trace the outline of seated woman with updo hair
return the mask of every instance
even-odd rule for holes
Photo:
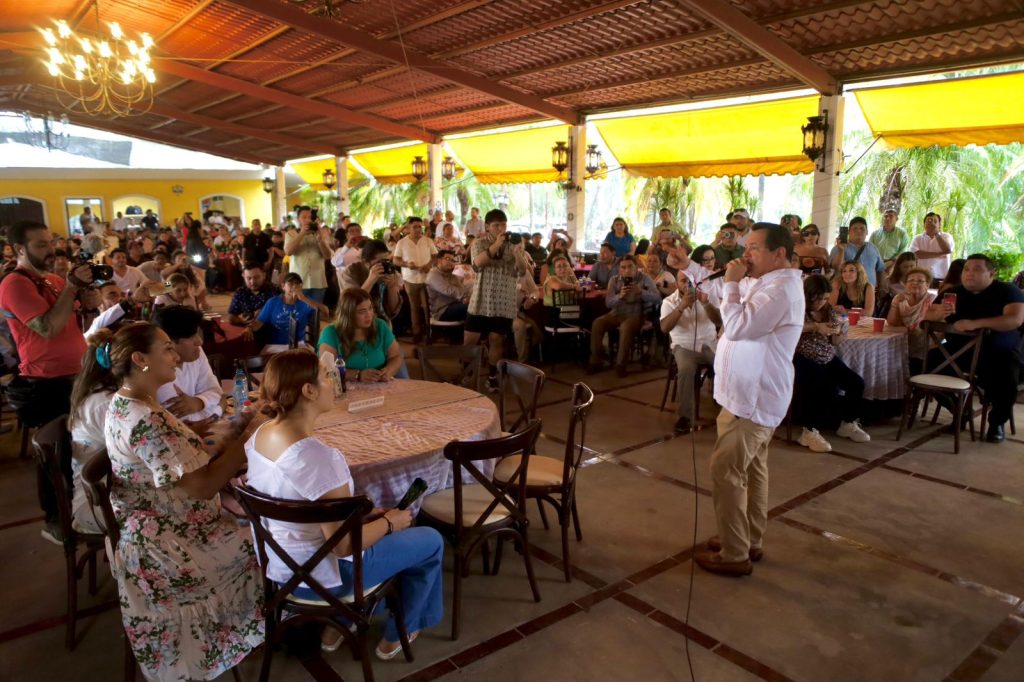
[[[347,379],[359,382],[384,382],[396,378],[408,378],[408,374],[403,365],[402,353],[392,331],[375,313],[370,294],[363,289],[349,288],[343,291],[339,300],[336,321],[324,328],[318,342],[319,354],[329,353],[345,359]]]
[[[136,658],[149,680],[210,680],[236,665],[251,651],[264,643],[263,585],[249,533],[221,513],[219,492],[244,464],[244,435],[213,460],[195,434],[155,399],[159,387],[174,380],[179,357],[167,333],[147,322],[125,325],[105,341],[94,343],[93,357],[87,361],[85,376],[76,383],[74,396],[76,420],[89,396],[115,388],[105,415],[105,443],[113,471],[110,499],[121,533],[111,569],[118,585],[123,624]]]
[[[293,349],[273,356],[266,367],[259,395],[270,421],[260,426],[245,445],[248,461],[248,485],[265,494],[280,499],[313,501],[351,497],[358,492],[343,453],[312,436],[316,418],[334,407],[334,390],[330,376],[310,349]],[[397,575],[404,616],[411,643],[420,630],[439,624],[443,616],[443,538],[432,528],[411,526],[413,516],[410,510],[389,509],[383,516],[363,526],[363,589]],[[301,525],[267,521],[267,529],[296,562],[303,563],[311,557],[341,524]],[[338,596],[353,594],[354,580],[350,541],[346,538],[311,572],[315,579]],[[402,650],[393,616],[387,622],[376,654],[383,659],[391,659]],[[269,579],[285,584],[294,574],[280,558],[271,552],[266,569]],[[333,652],[344,638],[327,630],[322,637],[322,648]],[[296,597],[317,599],[316,592],[302,585],[295,592]]]

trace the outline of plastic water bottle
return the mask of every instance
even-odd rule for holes
[[[241,412],[244,404],[248,398],[247,381],[244,370],[240,364],[236,370],[234,380],[233,396],[236,414]]]
[[[341,390],[342,394],[347,393],[346,370],[346,366],[344,358],[339,355],[336,360],[336,366],[340,382]]]

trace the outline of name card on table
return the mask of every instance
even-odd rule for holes
[[[356,413],[382,406],[385,399],[383,395],[379,395],[374,397],[350,402],[348,406],[348,411],[351,413]]]

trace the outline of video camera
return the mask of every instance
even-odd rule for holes
[[[85,265],[89,265],[93,282],[101,281],[110,281],[113,277],[113,267],[106,265],[92,263],[93,254],[88,253],[84,251],[80,251],[77,257],[77,266]]]

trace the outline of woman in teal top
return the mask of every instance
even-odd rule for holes
[[[384,322],[376,317],[370,295],[364,289],[350,288],[343,291],[338,306],[337,320],[322,331],[318,344],[319,353],[329,352],[345,360],[348,379],[365,382],[375,382],[390,381],[401,371],[403,359],[400,348],[392,332]]]

